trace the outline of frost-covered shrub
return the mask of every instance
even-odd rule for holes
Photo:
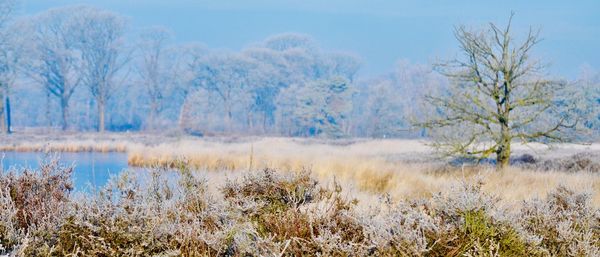
[[[484,256],[488,253],[494,253],[500,256],[520,256],[526,254],[526,245],[516,231],[507,221],[503,220],[501,210],[496,209],[498,199],[482,192],[480,184],[470,184],[466,183],[452,189],[447,195],[440,194],[429,200],[413,201],[394,203],[384,201],[373,216],[367,216],[364,223],[369,235],[375,246],[375,250],[379,255],[404,256]]]
[[[589,194],[585,193],[578,193],[565,187],[560,186],[548,195],[547,199],[543,200],[538,199],[525,202],[517,217],[518,221],[517,224],[522,227],[522,233],[531,239],[535,244],[540,254],[546,256],[600,256],[600,215],[599,210],[591,206],[591,198]]]
[[[10,192],[7,186],[3,185],[0,189],[0,211],[1,209],[0,218],[0,254],[4,253],[14,247],[19,241],[22,236],[21,232],[22,230],[17,227],[17,215],[18,211],[16,206],[14,202],[10,196]]]
[[[362,226],[354,216],[353,210],[355,203],[346,199],[341,196],[341,188],[336,184],[330,189],[318,186],[317,181],[310,177],[310,173],[306,171],[295,173],[281,173],[268,169],[258,172],[249,174],[239,181],[229,181],[222,190],[225,198],[230,204],[231,208],[240,212],[254,228],[260,240],[267,240],[266,246],[261,254],[272,254],[276,252],[285,252],[292,255],[346,255],[355,254],[365,249],[364,244],[366,239]]]
[[[38,170],[24,169],[20,170],[12,169],[5,174],[0,172],[0,183],[8,192],[16,210],[16,221],[19,228],[25,229],[43,223],[47,218],[51,218],[69,199],[69,195],[72,189],[72,183],[71,178],[72,168],[59,165],[57,158],[50,161],[40,163],[40,167]]]
[[[249,174],[239,181],[230,181],[221,189],[226,200],[231,203],[243,212],[252,215],[282,211],[292,208],[297,208],[302,205],[314,201],[320,193],[315,179],[311,178],[307,170],[300,173],[279,173],[274,170],[268,169],[258,172]],[[245,205],[249,205],[253,208],[249,208]]]
[[[97,192],[85,195],[71,195],[70,168],[60,166],[54,160],[37,171],[0,173],[0,253],[21,256],[600,256],[600,212],[590,204],[590,195],[559,187],[544,199],[527,201],[510,209],[502,207],[500,199],[483,191],[481,182],[460,184],[445,193],[439,193],[430,198],[394,201],[388,196],[366,208],[345,195],[339,184],[321,185],[308,172],[279,172],[271,169],[247,172],[240,178],[227,181],[218,192],[209,190],[208,182],[189,169],[184,162],[173,164],[175,170],[151,169],[146,184],[133,172],[125,172]],[[177,184],[170,178],[177,173]]]
[[[144,256],[148,255],[175,256],[184,255],[188,256],[214,254],[225,252],[227,232],[224,215],[206,191],[206,182],[198,179],[186,170],[181,172],[180,192],[173,192],[163,175],[164,171],[151,171],[151,179],[149,184],[142,187],[132,172],[125,172],[94,197],[73,203],[74,212],[64,220],[59,233],[60,240],[55,246],[55,251],[65,255],[79,253],[88,256]]]
[[[362,219],[366,232],[372,243],[373,247],[371,250],[381,255],[397,255],[420,256],[427,253],[432,243],[427,235],[431,235],[435,234],[444,229],[437,226],[441,223],[436,221],[434,217],[428,215],[425,209],[427,207],[424,202],[402,203],[393,203],[389,200],[383,201],[376,207],[370,208],[368,213],[365,213]]]
[[[72,182],[71,178],[72,168],[60,165],[57,159],[41,162],[38,170],[12,168],[7,172],[0,172],[0,253],[10,251],[14,248],[24,248],[23,241],[31,244],[44,243],[53,239],[58,229],[58,225],[68,210],[68,205],[72,188]]]
[[[76,253],[87,256],[134,256],[142,253],[157,254],[167,247],[165,238],[170,233],[167,222],[163,222],[169,199],[167,195],[163,195],[164,188],[155,188],[150,184],[148,191],[142,190],[135,178],[131,177],[132,173],[127,172],[110,183],[96,195],[84,198],[73,203],[74,211],[64,220],[59,233],[60,239],[54,247],[56,252],[66,255]]]
[[[577,172],[600,172],[600,153],[586,152],[582,152],[569,156],[565,157],[561,157],[543,160],[536,159],[530,162],[524,162],[516,163],[516,165],[526,168],[547,171],[554,171]]]

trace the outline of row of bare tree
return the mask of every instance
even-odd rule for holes
[[[93,98],[97,107],[98,119],[98,130],[103,131],[105,127],[105,111],[107,103],[114,91],[115,87],[119,85],[120,73],[129,59],[129,54],[123,49],[125,26],[125,20],[121,17],[110,12],[89,7],[78,6],[51,10],[35,16],[17,19],[4,23],[2,53],[8,57],[2,60],[5,67],[3,89],[4,94],[8,95],[19,84],[34,83],[43,88],[47,95],[54,98],[59,102],[60,114],[60,126],[64,129],[69,128],[69,104],[74,93],[81,87],[86,87]],[[14,5],[13,1],[3,1],[11,10]],[[39,99],[30,99],[34,102]],[[6,119],[3,115],[2,120]]]
[[[275,35],[238,51],[212,50],[200,43],[176,43],[173,33],[167,28],[159,27],[132,29],[125,18],[116,13],[88,6],[71,6],[51,9],[29,17],[14,17],[14,2],[3,0],[0,12],[1,43],[0,48],[0,93],[4,103],[0,109],[0,124],[5,132],[11,128],[4,122],[12,120],[13,127],[53,127],[65,130],[144,130],[155,131],[182,130],[195,134],[211,133],[341,137],[346,136],[389,137],[435,135],[441,139],[439,146],[448,152],[486,155],[504,153],[508,141],[558,137],[555,133],[572,122],[568,113],[577,113],[586,127],[598,132],[598,96],[600,77],[593,69],[586,69],[575,83],[544,76],[542,63],[531,57],[532,48],[538,43],[538,32],[532,31],[521,44],[516,44],[510,34],[510,26],[503,30],[493,25],[487,30],[473,30],[462,27],[457,28],[456,36],[465,58],[431,67],[402,61],[389,73],[372,77],[358,76],[361,64],[360,58],[351,54],[324,50],[309,36],[298,34]],[[496,142],[486,147],[481,147],[482,142]],[[8,110],[4,106],[12,106],[12,116]],[[574,97],[585,100],[575,102]]]
[[[3,93],[13,98],[13,124],[18,127],[45,126],[57,127],[63,130],[150,130],[181,129],[197,133],[239,133],[301,135],[306,136],[321,135],[332,136],[376,134],[380,136],[392,136],[398,132],[396,128],[386,131],[387,123],[401,116],[387,106],[397,101],[391,98],[385,103],[375,95],[390,96],[399,79],[409,83],[404,88],[413,91],[417,86],[412,77],[423,76],[422,80],[435,80],[436,85],[444,84],[442,80],[431,73],[427,68],[401,64],[401,68],[411,69],[415,74],[405,75],[399,74],[389,81],[382,79],[357,81],[357,73],[361,65],[360,59],[353,54],[323,51],[311,37],[299,34],[283,34],[274,36],[237,52],[211,50],[199,43],[174,43],[174,35],[169,29],[161,27],[146,28],[131,32],[126,20],[118,14],[88,6],[71,6],[53,9],[28,17],[6,17],[3,53],[10,57],[3,60],[8,68],[4,72]],[[371,105],[378,109],[371,120],[372,126],[357,118],[369,111]],[[375,83],[380,90],[372,93],[370,83]],[[402,103],[401,109],[408,109],[408,103]],[[385,109],[390,109],[387,116],[380,112]]]

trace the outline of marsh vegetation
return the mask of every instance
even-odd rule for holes
[[[271,169],[245,170],[229,176],[219,173],[220,179],[201,171],[193,171],[185,161],[173,163],[171,170],[179,175],[176,183],[165,178],[165,168],[152,168],[149,180],[142,185],[134,172],[124,172],[94,194],[73,194],[71,178],[72,168],[59,165],[56,161],[51,160],[42,164],[38,170],[9,171],[0,175],[0,203],[3,213],[0,223],[0,243],[2,252],[28,256],[146,256],[150,255],[171,256],[322,255],[333,256],[449,256],[597,256],[599,252],[599,211],[591,193],[563,185],[548,188],[548,193],[522,201],[508,201],[484,189],[493,179],[483,177],[453,181],[445,179],[444,184],[447,188],[428,196],[396,199],[385,194],[362,194],[362,199],[337,180],[321,182],[311,175],[311,170],[280,171]],[[563,175],[571,179],[585,175]],[[523,174],[519,171],[508,175]]]
[[[362,73],[363,59],[354,53],[328,49],[307,33],[278,33],[231,51],[194,42],[180,42],[168,27],[136,27],[122,14],[97,7],[80,5],[51,8],[32,15],[19,15],[17,0],[0,0],[0,231],[0,256],[479,256],[600,256],[600,72],[586,65],[578,75],[565,78],[558,74],[549,74],[545,60],[536,59],[542,33],[534,27],[525,32],[515,26],[512,13],[506,22],[479,26],[456,25],[454,32],[458,57],[425,65],[402,60],[392,69],[381,74]]]

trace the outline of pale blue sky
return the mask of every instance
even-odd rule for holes
[[[452,57],[457,51],[457,46],[452,34],[453,26],[459,24],[479,26],[491,21],[505,23],[511,11],[515,11],[515,31],[522,35],[530,26],[541,27],[544,40],[537,49],[537,56],[550,63],[552,74],[574,78],[582,65],[587,64],[600,69],[600,1],[502,1],[434,1],[430,0],[414,1],[372,0],[368,1],[342,0],[296,0],[292,1],[276,0],[224,0],[216,1],[194,0],[100,0],[73,1],[61,0],[22,0],[21,13],[32,14],[53,7],[75,4],[86,4],[110,9],[129,17],[132,27],[137,28],[155,25],[170,27],[175,33],[177,41],[200,41],[212,48],[238,49],[276,33],[295,32],[310,34],[326,49],[354,52],[362,57],[364,62],[363,74],[367,75],[380,73],[390,70],[398,59],[407,59],[413,62],[429,63],[438,58]]]

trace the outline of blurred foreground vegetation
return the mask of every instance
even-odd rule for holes
[[[208,182],[182,162],[174,166],[178,182],[169,183],[166,170],[152,169],[147,183],[141,183],[134,172],[125,172],[103,188],[92,194],[80,195],[72,193],[71,167],[61,166],[57,160],[48,160],[37,170],[11,170],[0,174],[0,253],[22,256],[248,256],[282,255],[287,256],[312,255],[337,256],[598,256],[600,252],[600,211],[591,205],[589,194],[560,186],[543,198],[516,203],[510,207],[499,203],[501,199],[482,191],[483,182],[463,182],[447,192],[420,199],[395,200],[384,195],[362,204],[335,182],[321,184],[310,175],[310,171],[284,172],[268,169],[246,172],[234,179],[229,179],[220,187],[211,189]]]

